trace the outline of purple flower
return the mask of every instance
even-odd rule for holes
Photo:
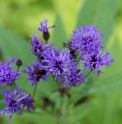
[[[37,38],[37,35],[33,36],[32,39],[31,44],[32,48],[31,49],[34,54],[38,57],[40,58],[43,57],[43,53],[47,50],[49,49],[49,46],[50,48],[53,44],[52,43],[45,45],[43,45],[43,42]]]
[[[84,82],[84,76],[81,70],[79,69],[74,65],[75,66],[71,66],[69,71],[68,71],[63,74],[64,76],[64,80],[63,84],[66,86],[67,85],[73,86],[77,86]]]
[[[101,71],[100,68],[104,66],[108,67],[108,65],[109,67],[111,63],[114,62],[114,59],[110,58],[110,53],[108,52],[107,51],[104,55],[100,56],[100,52],[97,54],[88,54],[84,56],[81,57],[82,62],[85,67],[86,65],[86,69],[89,70],[95,70],[96,69],[97,70],[97,74],[100,75]]]
[[[4,63],[0,63],[0,84],[11,85],[12,85],[13,82],[18,79],[18,77],[20,74],[21,73],[16,70],[14,70],[11,64],[11,63],[15,61],[14,57],[13,59],[9,59],[8,62]]]
[[[73,35],[72,33],[73,38],[69,41],[70,46],[72,50],[76,50],[79,49],[81,54],[91,53],[94,49],[94,53],[95,51],[96,53],[102,50],[103,47],[102,46],[101,38],[103,37],[103,34],[99,33],[99,31],[93,24],[91,27],[84,25],[84,26],[77,29],[78,30],[73,31]]]
[[[45,63],[46,64],[42,67],[44,68],[50,71],[48,72],[52,74],[57,78],[59,78],[62,73],[68,70],[71,65],[72,67],[72,63],[73,65],[74,63],[73,59],[70,59],[71,57],[70,51],[69,50],[63,51],[63,50],[61,51],[56,49],[52,49],[45,55],[45,59],[41,61]]]
[[[38,61],[36,61],[32,64],[27,66],[27,70],[24,70],[24,72],[28,74],[29,78],[28,79],[29,83],[33,85],[31,86],[35,86],[37,83],[38,81],[39,83],[40,79],[45,80],[43,81],[47,81],[47,70],[42,68],[41,65],[42,64]]]
[[[18,115],[22,114],[22,108],[23,110],[26,106],[28,110],[33,110],[34,108],[33,104],[33,100],[31,96],[23,91],[18,87],[15,87],[14,91],[13,92],[7,89],[2,91],[2,94],[4,94],[5,98],[4,102],[2,103],[6,105],[6,108],[5,109],[0,111],[0,114],[4,115],[6,113],[10,113],[9,118],[10,119],[12,119],[12,115],[15,111],[16,113],[17,111]]]
[[[50,28],[54,28],[56,26],[54,25],[50,26],[50,27],[47,26],[48,22],[48,19],[44,19],[44,20],[40,22],[40,24],[39,31],[44,32],[42,33],[47,32],[48,32],[48,29]]]

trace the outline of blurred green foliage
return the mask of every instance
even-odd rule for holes
[[[15,56],[23,60],[23,68],[34,60],[34,57],[29,50],[31,45],[26,41],[29,41],[31,36],[35,33],[39,25],[40,20],[41,20],[45,17],[49,17],[49,24],[56,24],[56,27],[54,31],[50,30],[51,32],[51,39],[57,47],[61,48],[62,42],[67,41],[72,31],[73,30],[82,25],[85,24],[89,25],[94,24],[99,27],[100,31],[105,35],[104,41],[104,45],[107,50],[111,51],[112,56],[115,60],[111,67],[107,69],[103,69],[104,74],[101,74],[100,77],[96,77],[93,73],[89,78],[86,83],[76,88],[72,88],[71,93],[72,93],[70,98],[64,97],[62,102],[59,93],[51,93],[58,87],[52,77],[50,77],[50,81],[47,83],[40,82],[37,89],[36,98],[37,100],[35,104],[38,106],[37,110],[31,113],[28,113],[25,111],[23,116],[19,116],[15,115],[14,120],[10,121],[6,120],[6,117],[0,117],[0,124],[22,124],[57,124],[61,122],[60,124],[121,124],[122,122],[121,115],[122,117],[122,76],[122,67],[121,69],[122,57],[121,58],[122,49],[122,1],[116,0],[61,0],[23,0],[9,0],[5,1],[1,0],[0,3],[0,49],[2,53],[2,56],[6,61],[8,57],[13,57]],[[47,113],[39,108],[42,103],[41,98],[43,96],[47,96],[56,103],[54,107],[47,108]],[[29,92],[34,89],[25,82],[26,77],[20,77],[21,81],[17,82],[19,86]],[[50,113],[52,108],[54,112],[52,116]],[[4,108],[0,102],[0,109]]]
[[[24,37],[29,38],[29,36],[34,34],[35,32],[35,31],[39,25],[40,20],[41,20],[46,17],[50,19],[49,24],[50,24],[54,23],[55,17],[57,13],[61,13],[60,14],[64,19],[65,24],[68,33],[71,33],[72,29],[74,28],[78,9],[79,9],[81,3],[83,2],[80,0],[66,0],[68,1],[62,0],[63,1],[57,0],[18,0],[9,0],[5,1],[1,0],[0,3],[0,24],[6,27],[23,35]]]

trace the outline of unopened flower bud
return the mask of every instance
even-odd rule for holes
[[[22,64],[22,62],[19,58],[16,62],[16,64],[19,68]]]

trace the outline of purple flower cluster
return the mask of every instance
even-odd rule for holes
[[[102,43],[103,45],[102,39],[101,39],[104,35],[100,33],[98,28],[93,25],[92,26],[88,26],[84,25],[84,26],[77,29],[72,33],[72,38],[70,39],[68,43],[64,43],[64,47],[66,47],[69,49],[65,50],[61,50],[57,48],[54,48],[53,44],[48,44],[44,45],[41,40],[38,39],[37,36],[32,37],[31,45],[32,47],[31,49],[36,56],[37,56],[38,62],[34,63],[32,69],[29,65],[28,68],[28,72],[27,70],[25,71],[29,76],[28,80],[32,85],[36,85],[39,80],[41,79],[45,81],[47,81],[48,75],[50,74],[54,76],[56,80],[58,80],[65,86],[69,85],[74,86],[76,86],[84,82],[84,77],[85,77],[82,70],[78,66],[77,61],[79,61],[81,65],[80,66],[86,67],[86,70],[97,70],[97,74],[100,75],[101,71],[101,67],[105,67],[104,66],[108,67],[114,60],[110,57],[110,53],[106,52],[104,55],[100,55],[101,51],[102,53],[103,48]],[[50,28],[54,28],[54,25],[50,27],[47,27],[47,22],[48,24],[47,18],[40,23],[39,31],[43,32],[41,33],[48,32],[49,34],[48,29]],[[41,73],[37,75],[37,74],[34,73],[39,71],[40,72],[44,72],[46,73]]]
[[[62,45],[68,49],[62,50],[54,47],[53,43],[48,43],[48,39],[50,38],[50,34],[48,30],[49,28],[53,28],[56,26],[54,25],[48,27],[48,20],[44,19],[40,24],[38,31],[41,31],[43,35],[43,39],[45,40],[45,44],[42,39],[41,41],[38,37],[38,34],[37,34],[33,36],[30,45],[31,43],[31,50],[36,57],[36,59],[32,64],[28,65],[26,69],[23,70],[22,74],[26,73],[28,76],[27,80],[31,85],[36,87],[37,83],[41,80],[46,81],[48,81],[48,75],[53,75],[54,78],[63,85],[63,88],[70,86],[76,87],[77,86],[86,81],[85,80],[85,79],[92,70],[96,70],[97,71],[97,75],[100,75],[101,71],[101,67],[106,67],[110,66],[114,59],[111,58],[109,52],[104,53],[106,54],[101,55],[103,48],[102,43],[103,45],[102,39],[103,35],[99,32],[98,28],[93,25],[92,26],[88,26],[84,25],[85,26],[77,28],[72,34],[72,38],[67,42],[69,43],[65,43]],[[18,78],[18,77],[21,73],[19,72],[19,68],[22,64],[22,61],[19,59],[16,61],[16,59],[11,59],[7,61],[9,62],[4,63],[0,63],[0,85],[4,85],[11,86],[13,90],[2,90],[2,93],[5,97],[4,103],[7,107],[5,109],[0,111],[0,112],[3,116],[5,113],[9,113],[9,119],[11,119],[14,112],[18,112],[18,115],[22,114],[22,110],[26,108],[29,112],[30,111],[34,110],[34,104],[33,106],[34,101],[33,99],[35,91],[34,90],[33,97],[16,86],[15,82]],[[11,64],[15,61],[18,68],[15,71]],[[84,74],[83,70],[84,66],[89,71],[87,75]]]
[[[110,53],[108,52],[107,51],[104,55],[100,55],[101,51],[102,53],[103,47],[102,45],[103,43],[101,39],[104,35],[99,32],[98,28],[93,25],[91,27],[84,25],[84,26],[77,29],[78,30],[73,31],[72,38],[69,42],[67,46],[73,51],[78,52],[80,53],[79,58],[81,61],[81,65],[82,63],[84,67],[85,66],[87,70],[97,70],[97,74],[100,75],[101,71],[100,68],[106,66],[106,67],[110,66],[111,63],[115,60],[110,57]]]
[[[10,113],[9,118],[7,119],[12,119],[12,115],[15,111],[16,113],[17,111],[18,115],[22,114],[22,110],[25,108],[27,108],[28,111],[30,111],[34,110],[33,102],[34,102],[32,97],[28,94],[23,91],[18,87],[15,87],[15,88],[13,92],[7,89],[2,91],[2,94],[4,94],[5,98],[4,102],[2,103],[6,105],[6,108],[5,109],[0,111],[0,112],[3,116],[5,113]]]
[[[0,114],[5,115],[3,114],[10,113],[9,119],[12,119],[12,115],[15,111],[16,113],[17,111],[18,115],[22,114],[22,109],[27,108],[28,111],[32,111],[34,109],[33,102],[34,102],[31,96],[31,95],[28,94],[23,91],[18,87],[15,86],[15,82],[18,78],[21,73],[19,72],[19,68],[22,64],[22,61],[19,59],[11,58],[13,59],[9,59],[6,63],[0,63],[0,83],[1,85],[10,86],[12,87],[14,91],[8,90],[9,89],[3,90],[2,89],[2,93],[5,97],[3,104],[7,105],[5,109],[0,111]],[[13,63],[15,62],[17,67],[19,67],[16,70],[13,68],[12,63]]]

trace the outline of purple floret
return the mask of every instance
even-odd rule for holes
[[[9,59],[11,60],[7,60],[9,61],[5,63],[0,63],[0,84],[11,85],[12,85],[13,82],[17,80],[19,75],[20,75],[20,72],[16,70],[14,70],[11,64],[11,63],[15,61],[15,59]]]
[[[22,114],[22,110],[26,107],[27,107],[27,110],[32,110],[34,109],[33,102],[34,102],[31,96],[23,91],[18,87],[15,87],[14,91],[13,92],[7,89],[2,91],[2,94],[4,94],[5,98],[4,102],[2,103],[6,105],[6,108],[5,109],[0,111],[0,114],[5,115],[3,114],[9,113],[9,118],[7,119],[12,119],[12,115],[15,111],[16,113],[17,111],[18,115]]]
[[[43,81],[47,81],[48,70],[47,72],[47,70],[42,68],[41,65],[42,64],[38,61],[36,61],[32,64],[27,66],[27,67],[28,68],[23,71],[28,74],[29,78],[26,80],[28,80],[31,85],[32,83],[32,86],[35,86],[37,83],[38,81],[39,83],[40,79],[45,80]]]
[[[44,19],[44,20],[40,22],[40,26],[38,30],[44,33],[44,32],[48,32],[49,27],[50,28],[54,28],[56,26],[54,25],[48,27],[47,24],[48,26],[48,19]]]
[[[86,65],[86,69],[89,70],[95,70],[96,69],[97,70],[97,74],[100,75],[101,71],[100,68],[104,66],[108,67],[108,65],[109,67],[111,63],[114,62],[114,58],[113,60],[110,56],[110,53],[108,52],[107,51],[104,55],[100,56],[100,53],[96,54],[88,54],[84,56],[81,57],[82,62],[85,67]]]

